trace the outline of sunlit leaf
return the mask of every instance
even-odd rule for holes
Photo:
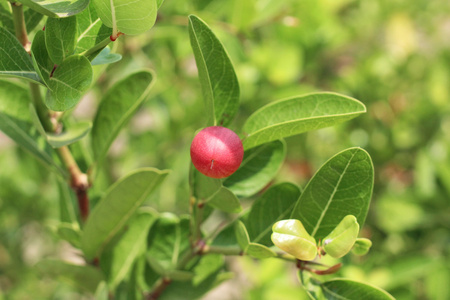
[[[55,18],[61,18],[70,16],[79,13],[88,6],[90,0],[73,0],[69,1],[65,0],[20,0],[21,3],[42,14]]]

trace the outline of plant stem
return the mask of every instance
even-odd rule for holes
[[[17,38],[22,45],[28,53],[30,50],[30,44],[28,39],[26,27],[23,12],[23,7],[21,3],[16,2],[12,2],[11,4],[13,17],[13,21],[15,29],[15,34]]]
[[[43,101],[39,86],[38,84],[34,83],[30,83],[29,85],[32,97],[33,103],[35,107],[37,113],[43,127],[47,132],[54,132],[55,128],[52,123],[50,119],[50,115],[48,110]]]
[[[159,297],[162,293],[167,287],[171,282],[171,280],[170,278],[166,278],[164,277],[159,280],[152,292],[145,297],[146,300],[155,300],[159,298]]]
[[[231,247],[223,246],[225,247],[217,246],[209,246],[209,245],[205,247],[204,252],[205,253],[213,253],[226,255],[233,256],[239,256],[243,255],[243,250],[238,247]]]

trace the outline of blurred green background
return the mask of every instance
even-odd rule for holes
[[[446,0],[284,0],[198,0],[184,1],[166,0],[162,6],[155,26],[149,33],[136,37],[124,36],[116,46],[123,59],[109,67],[73,113],[74,120],[91,119],[96,109],[96,102],[110,85],[128,73],[146,67],[154,69],[158,77],[149,99],[119,136],[110,152],[109,161],[90,195],[94,202],[111,182],[137,167],[152,166],[173,171],[158,193],[148,202],[159,211],[187,212],[188,186],[189,146],[194,134],[205,122],[199,81],[186,27],[188,14],[195,14],[207,22],[225,46],[234,64],[241,87],[241,109],[231,128],[238,132],[249,114],[270,101],[315,91],[333,91],[357,98],[367,106],[368,113],[342,125],[288,138],[288,157],[276,181],[290,181],[303,187],[318,167],[334,154],[352,146],[364,147],[373,158],[376,175],[374,195],[368,219],[360,234],[373,240],[373,247],[366,257],[347,256],[339,275],[367,282],[385,289],[398,299],[450,299],[450,101],[450,2]],[[41,277],[32,266],[43,257],[59,257],[79,261],[79,255],[58,239],[52,229],[59,216],[55,178],[37,162],[0,133],[0,292],[0,299],[88,299],[66,284]],[[209,299],[303,299],[304,295],[291,267],[279,261],[267,260],[259,262],[246,258],[231,259],[229,268],[239,273],[216,294],[209,295]]]

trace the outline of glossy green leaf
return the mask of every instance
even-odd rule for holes
[[[353,254],[361,256],[364,255],[366,255],[369,251],[372,245],[372,241],[366,238],[357,238],[354,245],[353,244],[353,248],[351,249]]]
[[[48,18],[46,23],[45,30],[45,41],[49,56],[55,64],[59,65],[67,58],[74,53],[75,48],[77,39],[77,17],[75,16],[65,18]]]
[[[155,76],[153,72],[149,71],[141,71],[132,74],[115,84],[112,88],[107,91],[100,104],[94,122],[92,132],[92,145],[95,158],[97,162],[101,162],[106,154],[110,146],[124,125],[127,123],[134,113],[147,97],[150,90],[154,82]]]
[[[89,88],[93,78],[93,74],[92,67],[89,60],[85,57],[80,55],[72,55],[56,68],[49,80],[48,85],[49,89],[46,96],[45,103],[49,109],[56,111],[65,111],[76,106],[81,99],[85,91]]]
[[[156,20],[157,12],[157,4],[156,0],[134,0],[136,1],[118,0],[113,1],[107,0],[92,0],[98,15],[104,24],[109,27],[114,29],[115,28],[120,32],[131,35],[137,35],[145,32],[152,28]]]
[[[82,290],[89,292],[93,294],[96,290],[99,283],[103,280],[103,276],[100,270],[92,266],[88,265],[76,265],[64,262],[60,260],[43,260],[37,263],[35,267],[43,276],[49,276],[55,279],[59,279],[69,283],[75,287]]]
[[[249,243],[245,251],[246,254],[250,256],[255,258],[262,259],[268,258],[277,256],[275,252],[269,248],[263,245],[256,243]]]
[[[122,58],[123,57],[119,54],[115,53],[110,53],[111,49],[109,47],[105,47],[92,61],[91,63],[93,66],[96,65],[108,64],[116,62],[121,60]]]
[[[100,253],[105,245],[119,232],[134,213],[146,199],[161,183],[167,175],[169,171],[162,171],[151,168],[145,168],[134,171],[122,178],[113,184],[92,211],[84,227],[82,239],[82,249],[88,259],[92,259]]]
[[[394,298],[390,294],[383,290],[368,284],[358,282],[349,280],[341,279],[335,279],[333,280],[327,281],[321,284],[321,288],[326,299],[331,300],[358,300],[363,299],[372,300],[393,300]]]
[[[112,33],[112,30],[103,24],[98,16],[98,15],[91,0],[90,6],[81,13],[76,16],[77,20],[77,42],[75,50],[75,53],[81,53],[86,51],[92,48],[104,40],[109,38]]]
[[[29,91],[20,85],[10,82],[0,80],[0,130],[2,131],[12,139],[19,145],[29,152],[50,168],[64,174],[60,167],[58,167],[52,157],[51,149],[39,132],[36,131],[30,112],[29,105],[31,102]]]
[[[42,14],[54,18],[62,18],[70,16],[79,13],[87,7],[89,3],[89,0],[73,0],[69,1],[65,0],[22,0],[19,2]]]
[[[121,282],[130,271],[133,264],[138,255],[144,252],[147,240],[148,231],[157,218],[157,213],[150,210],[143,210],[138,213],[128,224],[124,232],[117,243],[112,247],[103,253],[100,261],[102,269],[107,276],[107,279],[110,287],[114,288]]]
[[[42,82],[34,69],[31,57],[28,54],[15,36],[5,29],[0,26],[0,77],[15,77],[25,79],[32,82],[42,84]]]
[[[296,185],[289,183],[281,183],[271,187],[260,197],[256,199],[251,208],[246,224],[249,236],[251,241],[262,244],[266,246],[271,246],[272,242],[270,237],[272,233],[272,225],[278,221],[289,218],[292,211],[300,196],[300,190]]]
[[[91,122],[85,121],[74,124],[69,128],[65,131],[60,134],[55,134],[47,133],[47,139],[49,143],[53,148],[57,148],[72,144],[80,140],[90,132],[92,126]]]
[[[164,270],[156,270],[159,272],[163,272],[167,275],[169,270],[174,270],[180,257],[189,247],[189,232],[190,228],[189,224],[190,222],[188,218],[182,218],[180,219],[174,215],[169,213],[166,213],[161,215],[152,227],[148,237],[147,246],[147,257],[157,262]]]
[[[283,141],[278,140],[273,142],[262,145],[248,150],[244,152],[244,158],[239,169],[225,180],[223,184],[240,197],[248,197],[256,193],[265,187],[276,175],[282,165],[286,155],[286,147]]]
[[[196,62],[208,119],[207,123],[209,126],[214,125],[218,125],[227,126],[233,119],[239,107],[239,96],[240,94],[238,81],[231,61],[226,51],[221,43],[205,22],[193,15],[189,15],[189,35]]]
[[[349,97],[333,93],[313,93],[306,95],[287,99],[271,103],[259,109],[249,117],[243,127],[243,131],[246,136],[243,141],[244,149],[249,149],[253,147],[285,137],[296,135],[307,131],[319,129],[337,124],[351,119],[367,111],[365,106],[357,100]]]
[[[359,225],[356,219],[353,215],[347,215],[337,226],[333,231],[324,238],[322,244],[324,249],[326,253],[335,258],[339,258],[345,255],[350,251],[354,244],[357,238],[359,231]]]
[[[238,243],[241,249],[244,250],[246,249],[250,242],[249,236],[246,228],[243,222],[238,220],[234,227],[235,235]]]
[[[32,57],[33,63],[35,69],[42,81],[48,84],[50,79],[50,75],[54,67],[54,64],[50,58],[47,49],[45,42],[45,32],[40,30],[36,32],[35,36],[32,43],[31,50]]]
[[[218,191],[211,196],[207,203],[208,205],[212,207],[228,213],[239,213],[242,209],[241,205],[239,200],[234,193],[225,187],[221,187]]]
[[[337,154],[325,163],[316,173],[307,185],[299,199],[294,210],[291,215],[291,219],[300,219],[308,232],[318,240],[324,238],[330,231],[334,229],[345,216],[350,214],[355,216],[359,225],[363,226],[368,210],[373,188],[374,173],[373,166],[371,159],[367,152],[360,148],[350,148]]]

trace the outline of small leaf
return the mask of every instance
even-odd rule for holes
[[[111,49],[109,47],[105,47],[92,61],[91,63],[94,67],[94,65],[98,65],[114,63],[121,60],[122,58],[123,57],[119,54],[115,53],[110,53]]]
[[[156,20],[157,12],[157,4],[156,0],[145,0],[123,1],[97,0],[93,0],[93,3],[99,17],[105,25],[111,28],[115,28],[120,32],[131,35],[137,35],[145,32],[152,28]]]
[[[270,237],[272,233],[272,227],[274,223],[289,217],[300,195],[300,191],[298,187],[290,183],[281,183],[271,187],[260,197],[256,199],[251,208],[246,224],[249,236],[251,241],[262,244],[266,246],[271,246],[272,242]]]
[[[354,245],[353,244],[353,248],[351,249],[353,254],[361,256],[364,255],[366,255],[370,249],[372,245],[372,241],[366,238],[357,238]]]
[[[9,77],[15,77],[25,79],[32,82],[42,84],[42,82],[34,69],[32,60],[24,48],[16,38],[16,37],[5,29],[0,26],[0,77],[6,76]]]
[[[242,209],[241,205],[239,200],[234,193],[225,187],[221,187],[211,198],[207,203],[208,205],[212,207],[228,213],[239,213]]]
[[[23,4],[40,13],[53,18],[61,18],[70,16],[78,13],[85,9],[89,5],[89,0],[73,0],[69,1],[65,0],[21,0],[20,2]]]
[[[248,118],[243,128],[246,137],[243,141],[244,149],[249,149],[253,147],[279,139],[299,134],[307,131],[319,129],[331,126],[351,119],[365,112],[366,108],[362,103],[355,99],[334,93],[315,93],[287,99],[271,103],[259,109]]]
[[[81,233],[80,229],[77,224],[71,223],[62,223],[58,225],[57,229],[57,233],[60,238],[67,241],[73,246],[77,248],[80,248],[81,244]]]
[[[321,288],[326,299],[353,300],[368,299],[385,300],[392,300],[396,299],[385,291],[376,287],[367,284],[349,280],[341,279],[335,279],[333,280],[327,281],[321,284]]]
[[[78,55],[73,55],[68,58],[60,65],[55,70],[52,77],[50,77],[48,84],[49,89],[46,96],[45,103],[49,109],[56,111],[65,111],[72,108],[77,105],[84,93],[89,88],[93,78],[93,74],[92,67],[89,60],[86,57]]]
[[[215,125],[227,126],[233,119],[239,107],[239,96],[240,94],[238,81],[231,61],[224,47],[205,22],[193,15],[189,15],[189,35],[196,62],[206,108],[206,112],[208,120],[207,124],[210,126]]]
[[[59,65],[74,52],[77,39],[77,19],[74,15],[73,17],[63,18],[48,18],[45,28],[45,41],[49,57],[55,64]]]
[[[256,243],[250,243],[247,247],[245,251],[246,254],[250,256],[255,258],[262,259],[268,258],[277,256],[275,252],[269,248],[263,245]]]
[[[57,148],[72,144],[80,140],[90,132],[92,126],[91,122],[83,121],[85,122],[80,122],[73,125],[61,134],[55,134],[47,133],[47,139],[49,143],[53,148]]]
[[[40,30],[36,32],[36,33],[32,43],[31,50],[32,58],[34,67],[39,76],[42,80],[44,82],[48,85],[50,79],[50,75],[54,67],[54,64],[50,58],[47,49],[45,42],[45,32]]]
[[[241,221],[237,221],[234,228],[237,241],[242,250],[245,250],[249,244],[250,242],[249,236],[247,232],[247,230],[243,222]]]
[[[102,161],[114,139],[125,124],[127,123],[134,113],[147,97],[150,90],[154,82],[155,76],[152,71],[140,71],[130,75],[116,84],[107,91],[100,104],[94,122],[92,132],[92,145],[95,159],[99,163]]]
[[[149,195],[155,190],[168,174],[168,172],[150,168],[143,168],[135,171],[122,178],[111,186],[106,193],[92,211],[84,227],[82,239],[82,249],[88,259],[92,259],[99,254],[107,243],[118,233],[133,214]]]
[[[300,220],[290,219],[279,221],[272,226],[273,233],[271,237],[272,240],[275,245],[282,250],[292,255],[298,259],[308,261],[313,260],[317,254],[317,247],[315,239],[308,234]]]
[[[244,158],[238,170],[222,183],[238,196],[243,197],[248,197],[256,193],[265,187],[276,175],[283,163],[286,153],[286,147],[284,142],[279,140],[262,145],[248,150],[244,152]]]
[[[367,152],[360,148],[350,148],[337,154],[325,163],[316,173],[307,185],[304,191],[300,197],[291,215],[291,218],[300,220],[304,225],[307,231],[314,237],[319,240],[324,238],[331,230],[335,228],[344,217],[349,214],[354,215],[357,219],[358,225],[363,226],[368,210],[373,188],[373,181],[374,177],[373,166],[371,159]]]
[[[350,251],[354,244],[356,240],[357,236],[359,232],[359,226],[356,219],[353,215],[348,215],[342,219],[342,220],[332,232],[323,239],[323,248],[327,254],[335,258],[339,258],[345,255]]]
[[[103,276],[100,270],[92,266],[86,265],[75,265],[58,260],[51,260],[43,260],[39,262],[35,266],[40,273],[45,276],[49,276],[58,279],[62,279],[77,288],[82,290],[87,291],[93,294],[96,290],[99,283],[103,280]]]

